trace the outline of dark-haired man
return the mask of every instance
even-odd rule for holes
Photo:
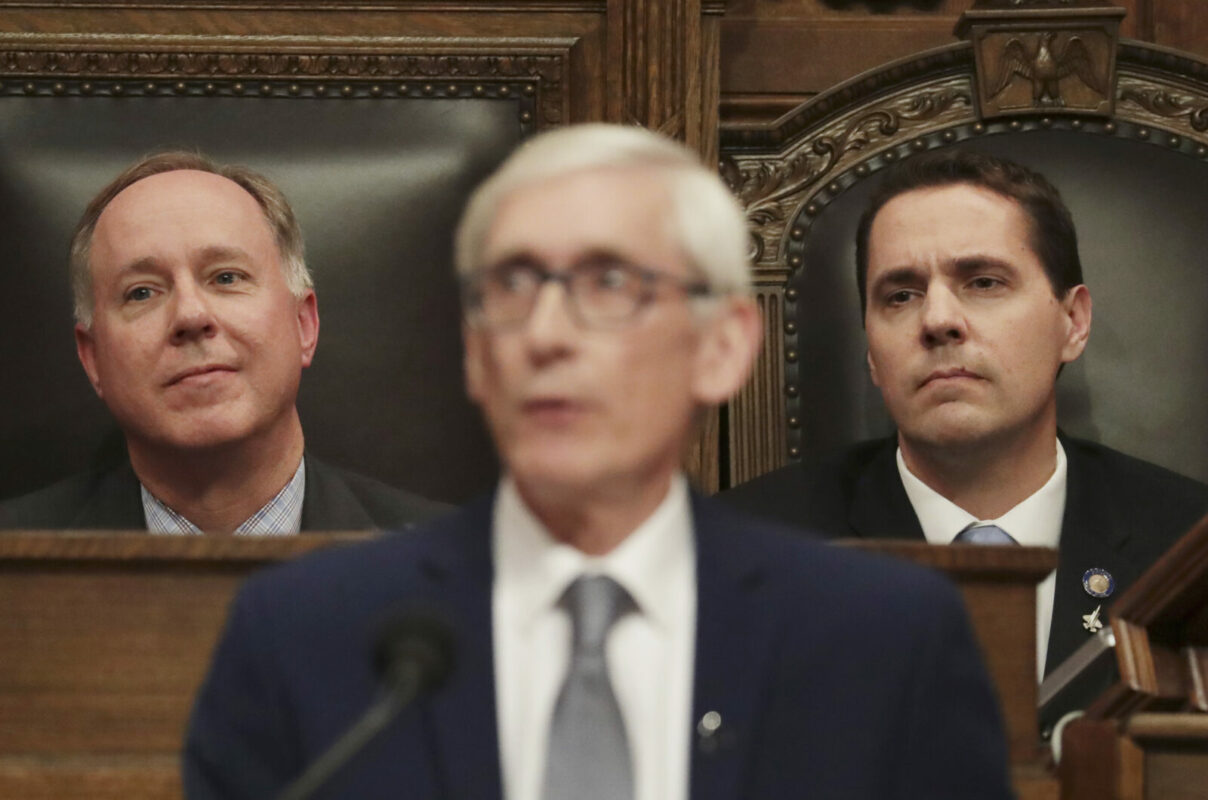
[[[310,364],[318,341],[319,317],[298,223],[283,193],[264,177],[244,167],[220,166],[193,152],[168,152],[147,157],[123,171],[90,202],[76,228],[70,251],[78,355],[91,384],[123,430],[128,459],[0,505],[0,528],[144,528],[157,533],[294,533],[302,529],[397,528],[434,514],[440,505],[327,465],[304,453],[303,433],[295,403],[302,370]]]
[[[861,219],[857,236],[857,276],[868,344],[868,367],[899,432],[894,439],[862,443],[837,456],[783,468],[725,494],[726,499],[753,512],[821,529],[836,537],[924,538],[935,545],[965,540],[1059,547],[1060,567],[1039,586],[1037,627],[1041,664],[1046,672],[1069,656],[1094,630],[1108,604],[1208,509],[1208,486],[1093,443],[1058,435],[1055,383],[1060,369],[1083,353],[1091,327],[1091,297],[1083,282],[1073,220],[1055,188],[1043,176],[1011,162],[968,151],[949,151],[913,158],[890,172]],[[1090,699],[1107,686],[1096,681],[1069,704]]]

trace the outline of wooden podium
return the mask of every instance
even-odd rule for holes
[[[1206,516],[1155,563],[1115,604],[1110,611],[1121,681],[1090,706],[1085,716],[1068,725],[1063,736],[1063,755],[1060,767],[1063,800],[1187,800],[1208,797],[1208,683],[1208,520]]]
[[[55,533],[0,533],[0,796],[6,800],[166,800],[180,797],[178,754],[192,701],[237,585],[252,570],[322,547],[363,538],[364,534],[318,535],[278,538],[160,537],[143,533],[83,534]],[[947,572],[962,589],[1004,709],[1016,786],[1022,798],[1056,798],[1056,782],[1039,767],[1035,680],[1035,584],[1056,565],[1054,551],[1029,548],[932,547],[921,543],[860,543],[854,545],[900,556]],[[892,624],[892,609],[886,609],[886,624]]]
[[[356,536],[326,535],[252,538],[152,536],[145,533],[84,534],[54,533],[0,533],[0,798],[7,800],[164,800],[181,797],[178,755],[193,696],[204,674],[231,599],[241,580],[254,569]]]
[[[878,540],[846,540],[841,544],[901,557],[946,573],[961,591],[1002,708],[1010,755],[1012,779],[1019,800],[1055,800],[1060,795],[1057,780],[1048,766],[1047,748],[1042,748],[1038,730],[1036,666],[1036,584],[1057,566],[1057,553],[1053,549],[1024,547],[934,546],[919,542]]]

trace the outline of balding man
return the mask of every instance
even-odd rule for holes
[[[298,223],[283,193],[264,177],[244,167],[218,165],[195,153],[171,152],[150,156],[129,167],[101,191],[86,208],[72,240],[71,263],[78,354],[88,378],[124,433],[128,461],[81,475],[0,506],[0,527],[146,529],[159,533],[225,533],[276,534],[323,529],[397,528],[434,514],[439,505],[328,465],[304,452],[303,430],[295,404],[302,370],[312,362],[318,340],[319,317]]]

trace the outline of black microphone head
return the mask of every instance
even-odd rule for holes
[[[416,680],[418,684],[417,691],[428,691],[438,688],[452,671],[454,660],[454,638],[450,626],[443,620],[433,615],[417,612],[409,612],[396,615],[381,626],[374,647],[374,665],[379,678],[388,685],[393,687],[404,681]]]

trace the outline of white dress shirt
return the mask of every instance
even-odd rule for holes
[[[957,534],[972,523],[996,525],[1015,539],[1020,545],[1058,548],[1066,499],[1067,459],[1061,444],[1056,441],[1056,462],[1053,474],[1043,486],[997,519],[980,520],[926,485],[909,470],[898,447],[897,463],[901,480],[928,542],[932,544],[950,544]],[[1039,583],[1037,589],[1037,663],[1038,681],[1043,678],[1054,598],[1056,574],[1054,569]]]
[[[498,733],[505,800],[541,800],[553,706],[569,665],[571,630],[569,614],[557,604],[569,584],[581,574],[606,574],[627,590],[638,609],[617,619],[605,644],[609,673],[625,723],[635,778],[635,800],[687,800],[696,609],[695,549],[689,495],[684,477],[676,475],[666,497],[651,516],[610,553],[595,558],[554,539],[523,502],[512,480],[506,476],[500,484],[493,510],[492,541],[495,571],[492,600]]]

